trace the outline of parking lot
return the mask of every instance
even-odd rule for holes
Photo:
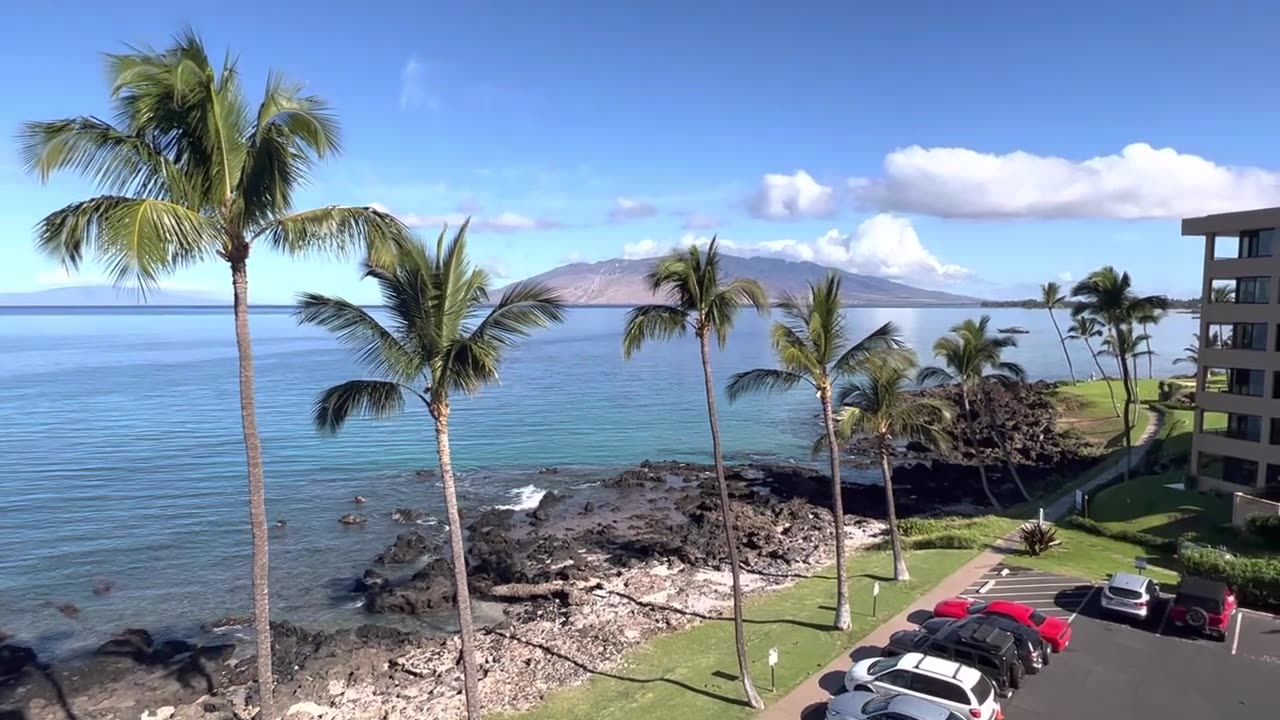
[[[1043,673],[1028,679],[1027,686],[1004,704],[1008,718],[1053,719],[1080,717],[1117,718],[1159,717],[1163,720],[1199,720],[1206,717],[1251,719],[1280,714],[1280,618],[1247,610],[1237,613],[1225,642],[1183,635],[1166,620],[1167,602],[1159,604],[1148,622],[1119,621],[1100,614],[1099,587],[1085,581],[1017,568],[998,566],[967,590],[965,595],[985,599],[1006,599],[1028,604],[1045,613],[1065,618],[1072,623],[1073,637],[1067,651],[1053,656],[1051,664]],[[990,580],[986,592],[978,592]]]

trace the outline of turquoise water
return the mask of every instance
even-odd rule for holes
[[[74,648],[125,626],[176,627],[249,610],[247,510],[237,393],[235,347],[229,310],[115,309],[0,309],[0,509],[4,540],[0,560],[0,629],[47,647]],[[627,363],[620,356],[621,309],[574,309],[567,323],[534,338],[505,364],[500,385],[455,402],[451,439],[463,507],[529,504],[544,490],[572,488],[647,458],[705,460],[710,450],[697,348],[691,340],[647,348]],[[252,318],[269,516],[288,520],[288,529],[272,532],[273,599],[277,617],[326,625],[360,620],[343,589],[401,529],[386,517],[395,506],[413,506],[435,514],[441,506],[436,480],[417,478],[413,471],[436,466],[429,417],[416,406],[400,419],[355,422],[336,437],[320,436],[309,425],[310,405],[319,390],[359,375],[348,354],[320,330],[298,327],[285,310],[261,309]],[[724,443],[731,459],[776,458],[804,460],[817,427],[813,394],[798,390],[771,401],[720,402]],[[1065,377],[1065,364],[1045,311],[992,310],[993,326],[1023,325],[1032,331],[1010,355],[1036,377]],[[860,333],[893,319],[915,347],[926,348],[955,321],[979,314],[977,309],[858,309],[849,311],[851,324]],[[743,315],[728,348],[713,361],[718,384],[735,371],[770,364],[766,320]],[[1172,361],[1198,328],[1188,315],[1173,315],[1155,331],[1156,374],[1175,372]],[[366,526],[348,530],[336,518],[354,510],[371,518]],[[76,620],[63,616],[55,606],[73,601],[82,611]],[[1081,346],[1075,360],[1078,374],[1089,375],[1089,361]],[[109,595],[91,593],[98,580],[114,584]],[[537,475],[543,466],[558,466],[560,475]],[[357,508],[350,499],[358,493],[369,500]]]

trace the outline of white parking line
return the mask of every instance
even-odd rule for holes
[[[1235,655],[1237,652],[1239,637],[1244,615],[1243,613],[1236,613],[1237,616],[1235,626],[1235,630],[1231,648],[1231,654]]]
[[[993,590],[982,596],[972,595],[962,595],[962,597],[982,597],[988,599],[997,599],[1007,597],[1034,596],[1067,597],[1077,595],[1086,595],[1092,592],[1092,589],[1074,589],[1058,591],[1051,590],[1045,591],[1013,592],[1000,592],[998,587]]]
[[[1088,602],[1097,589],[1096,587],[1090,589],[1090,591],[1083,602],[1077,607],[1068,620],[1068,623],[1073,622],[1079,612]]]
[[[1018,583],[1012,583],[1002,580],[995,584],[995,588],[1023,588],[1046,587],[1070,588],[1083,587],[1085,583],[1044,582]]]

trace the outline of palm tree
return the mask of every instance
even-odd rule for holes
[[[1141,326],[1142,333],[1145,337],[1145,354],[1148,366],[1148,375],[1149,379],[1154,379],[1153,370],[1153,358],[1155,354],[1152,350],[1151,345],[1151,338],[1149,330],[1151,326],[1157,325],[1168,315],[1164,310],[1148,309],[1138,315],[1135,319],[1137,323]]]
[[[951,327],[951,335],[938,338],[933,347],[934,356],[943,361],[943,366],[922,367],[917,377],[920,384],[959,384],[970,442],[973,447],[983,489],[995,509],[1003,509],[991,490],[976,433],[972,402],[980,403],[987,415],[995,439],[1012,477],[1021,494],[1029,501],[1030,497],[1023,486],[1004,439],[1003,428],[987,393],[985,382],[1021,381],[1027,376],[1021,365],[1003,360],[1002,354],[1005,349],[1016,346],[1016,339],[1008,335],[995,336],[989,335],[990,315],[983,315],[977,322],[968,319]]]
[[[1077,383],[1071,358],[1067,348],[1066,341],[1056,319],[1053,309],[1064,307],[1067,299],[1062,295],[1059,284],[1053,281],[1041,285],[1041,299],[1047,308],[1064,353],[1073,385]]]
[[[1121,375],[1125,398],[1123,419],[1126,454],[1125,480],[1131,476],[1132,454],[1131,430],[1136,407],[1137,395],[1130,376],[1129,354],[1134,349],[1126,339],[1133,336],[1131,325],[1136,319],[1149,313],[1168,309],[1168,300],[1163,295],[1139,296],[1132,290],[1132,279],[1128,273],[1117,271],[1113,266],[1106,266],[1092,273],[1073,287],[1072,296],[1079,299],[1072,314],[1092,316],[1109,330]]]
[[[254,373],[248,314],[248,258],[254,246],[294,255],[316,252],[342,255],[361,251],[383,256],[409,236],[406,227],[392,216],[368,207],[326,207],[295,212],[293,196],[319,162],[339,153],[339,124],[328,103],[273,73],[268,76],[260,103],[251,108],[233,59],[218,68],[211,63],[199,38],[187,29],[165,50],[130,48],[129,52],[105,56],[116,123],[89,116],[26,123],[19,132],[20,153],[26,168],[45,183],[55,171],[74,170],[95,183],[104,194],[71,204],[45,217],[36,228],[36,247],[72,271],[89,254],[105,265],[116,285],[133,287],[144,294],[166,276],[183,267],[216,258],[229,265],[239,369],[239,393],[246,461],[253,554],[252,571],[261,718],[275,718],[268,588],[269,562],[261,448],[254,401]]]
[[[490,276],[485,271],[472,266],[466,253],[466,222],[447,245],[442,230],[434,253],[415,242],[402,249],[391,263],[365,265],[364,276],[377,282],[390,322],[384,325],[354,302],[314,293],[300,294],[295,315],[300,322],[326,328],[352,350],[375,378],[348,381],[328,388],[315,401],[313,422],[322,432],[337,433],[352,416],[383,418],[402,412],[407,398],[420,400],[432,419],[445,505],[462,649],[467,718],[478,720],[480,713],[474,635],[461,522],[458,510],[449,434],[451,394],[474,395],[484,386],[496,381],[504,355],[535,330],[563,321],[565,307],[557,294],[539,282],[520,282],[508,287],[494,306],[488,308]]]
[[[821,403],[826,436],[831,440],[835,432],[832,399],[833,383],[838,376],[855,371],[869,358],[881,352],[899,350],[905,347],[894,324],[886,323],[856,343],[851,344],[841,306],[841,278],[831,272],[820,284],[810,284],[808,296],[785,295],[774,307],[782,313],[784,319],[774,323],[771,332],[772,343],[781,369],[764,368],[738,373],[732,376],[727,386],[727,393],[730,403],[749,393],[782,391],[805,383],[814,389]],[[851,628],[851,617],[846,585],[844,517],[839,449],[836,443],[828,442],[832,486],[832,508],[835,525],[837,592],[835,628],[842,630]]]
[[[1214,285],[1211,289],[1210,303],[1231,303],[1235,301],[1235,288],[1231,285]]]
[[[691,329],[699,344],[717,484],[727,552],[731,569],[735,639],[740,678],[749,704],[753,708],[764,707],[750,678],[743,623],[739,559],[727,485],[715,401],[710,359],[710,344],[713,334],[720,348],[724,347],[736,313],[744,305],[754,306],[762,315],[768,313],[768,301],[763,288],[754,280],[741,278],[722,283],[718,240],[714,237],[705,251],[695,246],[673,253],[658,261],[646,276],[647,285],[653,293],[668,300],[668,304],[650,304],[633,308],[626,317],[622,352],[627,359],[648,342],[682,337]]]
[[[1199,364],[1198,352],[1201,344],[1199,333],[1193,333],[1193,343],[1183,348],[1184,356],[1174,360],[1172,364],[1181,364],[1185,363],[1190,364],[1198,368]],[[1217,347],[1216,342],[1218,338],[1218,333],[1212,333],[1209,347]]]
[[[1083,340],[1101,376],[1107,387],[1116,417],[1120,416],[1120,409],[1115,397],[1111,380],[1098,359],[1098,354],[1092,347],[1091,338],[1102,338],[1104,333],[1100,324],[1097,319],[1084,315],[1077,315],[1072,318],[1073,322],[1070,333],[1067,337],[1068,340]]]
[[[1133,366],[1135,376],[1138,359],[1149,354],[1149,351],[1142,350],[1144,343],[1149,345],[1149,336],[1143,333],[1136,332],[1132,323],[1117,328],[1115,332],[1107,336],[1103,341],[1101,354],[1111,357],[1116,358],[1118,362],[1123,362],[1120,358],[1129,358]],[[1137,379],[1135,378],[1131,389],[1135,397],[1138,397]],[[1136,402],[1131,422],[1136,422],[1138,408]]]
[[[911,375],[916,366],[915,354],[907,352],[894,354],[878,353],[863,363],[859,376],[841,388],[839,394],[840,411],[836,425],[837,442],[843,443],[853,436],[864,436],[874,439],[882,471],[894,564],[894,580],[908,580],[909,576],[898,530],[892,480],[892,457],[894,443],[900,441],[917,441],[937,450],[944,449],[951,441],[946,429],[952,421],[951,410],[946,402],[914,392]],[[823,436],[814,448],[830,442]]]

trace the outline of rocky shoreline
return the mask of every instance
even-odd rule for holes
[[[729,599],[729,582],[712,467],[705,465],[649,461],[609,478],[590,493],[546,494],[531,512],[491,509],[464,516],[468,532],[467,561],[474,595],[501,610],[477,638],[483,703],[490,712],[523,710],[537,704],[550,690],[578,683],[615,666],[629,649],[655,636],[695,622],[723,618]],[[374,619],[406,619],[393,628],[385,622],[330,632],[312,632],[283,621],[273,624],[279,705],[294,718],[350,719],[451,718],[462,714],[456,638],[430,634],[412,619],[452,615],[453,589],[439,529],[415,527],[402,532],[359,578],[350,578],[349,595]],[[132,630],[105,644],[88,660],[48,665],[15,641],[0,646],[0,719],[61,720],[71,715],[81,720],[252,718],[254,708],[252,648],[228,643],[154,638],[144,630]],[[830,479],[822,473],[799,465],[745,465],[730,467],[731,508],[739,531],[745,582],[749,593],[778,588],[831,561]],[[902,448],[894,476],[900,516],[982,512],[983,497],[969,450],[940,459],[910,447]],[[1054,415],[1042,389],[995,399],[1007,427],[1019,429],[1008,439],[1024,482],[1035,493],[1090,457],[1052,426]],[[877,541],[884,531],[885,500],[881,486],[848,484],[843,490],[849,545],[855,549]],[[994,460],[992,428],[981,423],[975,427],[996,495],[1008,503],[1018,500],[1014,486]]]

